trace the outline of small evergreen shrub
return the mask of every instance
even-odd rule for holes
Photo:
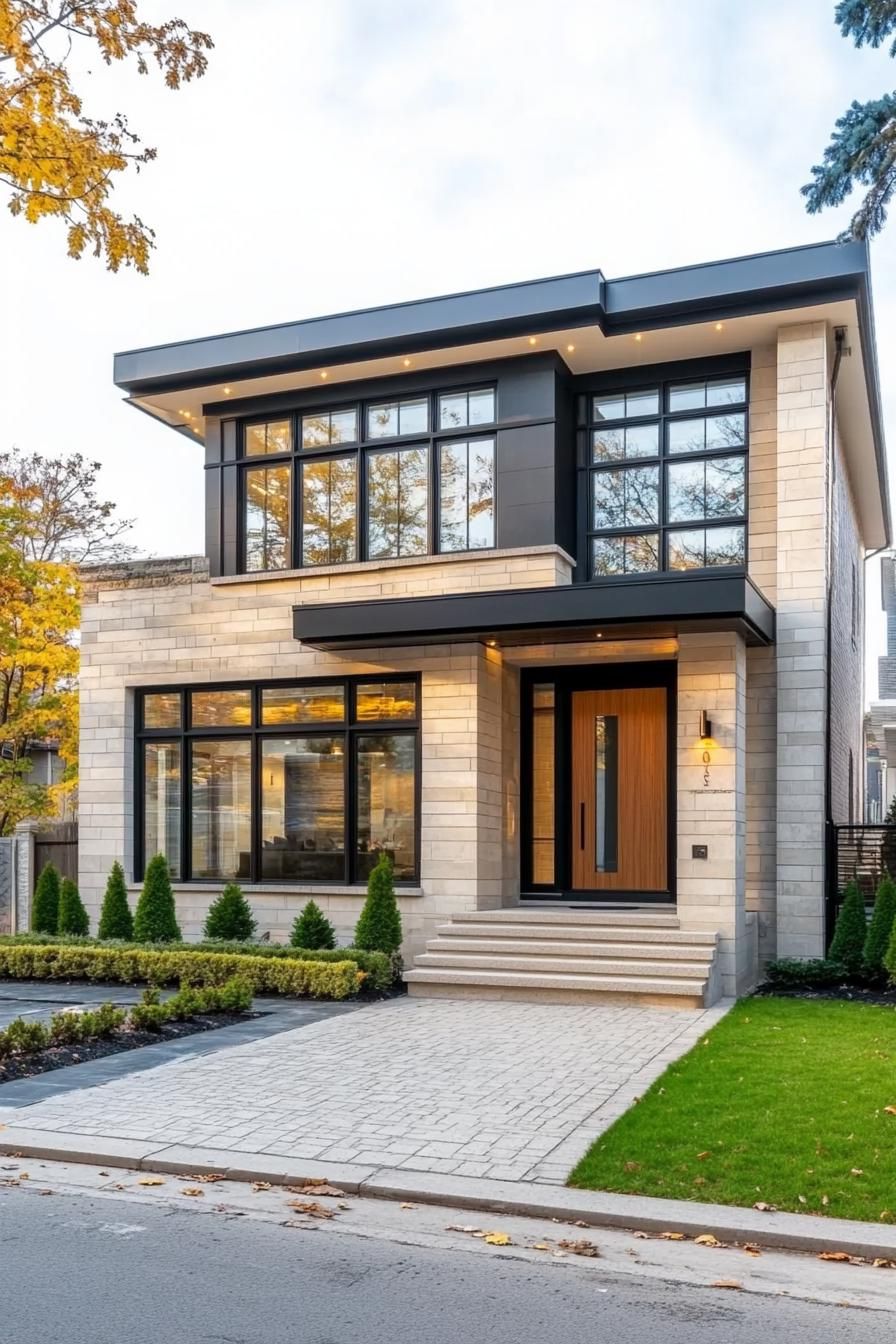
[[[841,963],[828,959],[810,959],[782,958],[769,963],[766,968],[766,977],[768,982],[782,988],[819,988],[840,985],[850,978],[846,969]]]
[[[133,918],[128,902],[124,871],[117,859],[113,864],[107,883],[102,906],[97,936],[101,939],[110,939],[131,940],[134,935]]]
[[[851,977],[859,977],[863,968],[863,955],[867,932],[867,919],[864,900],[857,882],[853,879],[846,887],[827,959],[843,965]]]
[[[293,923],[290,942],[293,947],[314,950],[324,949],[331,950],[336,947],[335,932],[333,926],[314,900],[309,900]]]
[[[34,932],[56,934],[58,929],[60,891],[60,875],[53,863],[46,863],[38,878],[34,894],[31,916],[31,927]]]
[[[49,1030],[44,1024],[31,1020],[19,1018],[9,1023],[4,1032],[5,1045],[9,1053],[29,1054],[37,1052],[46,1048],[49,1042]]]
[[[222,892],[211,905],[204,924],[204,938],[212,940],[247,940],[253,937],[256,929],[256,923],[250,906],[239,885],[234,882],[225,886]]]
[[[135,1030],[159,1032],[169,1016],[169,1011],[166,1006],[161,1004],[159,990],[154,987],[148,987],[143,992],[140,1002],[132,1007],[128,1015],[128,1024]]]
[[[175,906],[168,865],[164,855],[156,854],[147,865],[143,886],[134,917],[134,936],[137,942],[180,942],[182,933],[177,923]]]
[[[863,950],[864,969],[869,976],[876,979],[885,975],[884,959],[888,949],[896,916],[896,884],[886,870],[878,887],[872,917],[868,927]]]
[[[58,933],[85,936],[89,933],[89,917],[81,899],[76,885],[70,878],[64,878],[61,884],[59,902]]]
[[[395,896],[391,861],[385,852],[381,852],[368,880],[368,894],[356,927],[354,942],[358,948],[391,954],[398,951],[402,940],[401,919]]]

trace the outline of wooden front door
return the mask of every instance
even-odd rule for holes
[[[655,892],[668,890],[667,691],[663,688],[639,688],[626,690],[576,691],[572,693],[572,829],[573,883],[576,890],[602,892]]]

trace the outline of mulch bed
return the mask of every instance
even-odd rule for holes
[[[119,1030],[110,1037],[68,1046],[52,1046],[43,1051],[20,1058],[11,1058],[0,1063],[0,1083],[24,1079],[50,1071],[194,1034],[213,1030],[256,1018],[263,1015],[258,1013],[218,1013],[196,1016],[186,1021],[165,1023],[158,1032]]]
[[[847,984],[839,986],[811,987],[787,987],[766,983],[759,987],[755,992],[756,996],[806,999],[811,1000],[831,1000],[861,1003],[877,1006],[896,1007],[896,989],[866,987]]]

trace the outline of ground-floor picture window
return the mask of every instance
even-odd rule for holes
[[[397,882],[414,882],[418,875],[419,686],[417,677],[361,679],[138,691],[138,775],[137,878],[150,857],[163,852],[179,880],[230,880],[315,883],[364,882],[382,851],[390,856]]]

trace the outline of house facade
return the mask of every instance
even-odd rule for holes
[[[130,402],[184,437],[184,456],[205,473],[205,555],[84,570],[80,816],[80,890],[95,914],[111,860],[119,856],[136,891],[148,856],[168,855],[185,933],[198,935],[209,902],[227,880],[239,880],[270,936],[282,939],[310,895],[348,937],[372,866],[384,849],[395,868],[412,992],[577,997],[590,992],[702,1001],[749,987],[763,958],[823,953],[826,824],[862,814],[863,556],[890,539],[867,250],[859,244],[827,244],[617,280],[592,272],[121,353],[114,378]]]

